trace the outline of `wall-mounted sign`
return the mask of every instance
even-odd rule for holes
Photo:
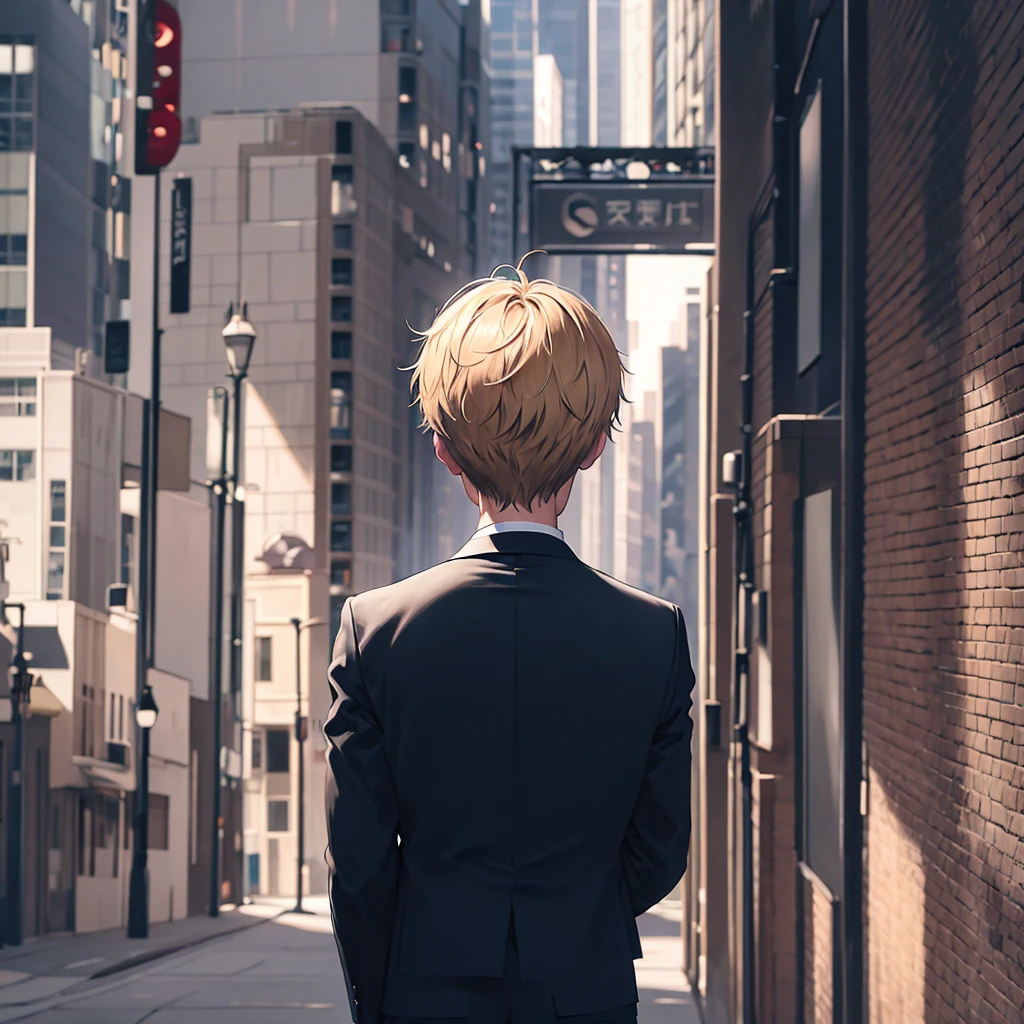
[[[610,252],[637,252],[684,253],[702,250],[713,244],[713,182],[662,182],[658,181],[590,182],[535,181],[531,185],[530,247],[551,253]]]
[[[191,220],[192,190],[191,178],[176,178],[173,183],[171,210],[171,256],[170,313],[188,313],[190,309]]]

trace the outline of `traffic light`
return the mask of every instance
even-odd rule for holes
[[[180,144],[182,128],[180,119],[181,25],[178,13],[166,0],[140,0],[138,5],[136,99],[136,175],[152,175],[172,161]]]

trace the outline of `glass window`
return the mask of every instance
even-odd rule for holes
[[[272,637],[256,637],[256,680],[263,682],[272,681]]]
[[[336,560],[331,563],[330,581],[331,585],[347,588],[351,587],[351,564],[346,560]]]
[[[333,445],[331,448],[331,472],[344,473],[350,473],[352,470],[352,448],[347,445]]]
[[[399,164],[402,168],[411,169],[413,159],[415,155],[415,144],[411,142],[401,142],[398,147],[399,157]]]
[[[335,152],[338,154],[352,154],[352,123],[349,121],[337,121],[335,127]]]
[[[35,479],[35,466],[34,451],[17,451],[15,454],[15,476],[18,481],[30,481]]]
[[[128,584],[132,583],[132,569],[134,545],[134,517],[122,513],[121,520],[121,584]]]
[[[346,483],[333,483],[331,486],[331,514],[334,515],[346,516],[351,515],[351,486]]]
[[[819,87],[804,115],[799,134],[799,160],[797,326],[797,371],[802,374],[818,359],[822,350],[821,328],[822,314],[822,162],[821,139],[822,134],[821,93]]]
[[[33,76],[29,74],[20,74],[14,79],[13,102],[13,110],[18,113],[33,113]]]
[[[411,66],[403,66],[399,68],[399,102],[403,104],[413,103],[415,101],[417,92],[417,79],[416,68]]]
[[[289,804],[288,799],[270,799],[268,802],[268,832],[288,832]]]
[[[65,559],[65,551],[50,551],[48,558],[46,600],[63,600],[63,590]]]
[[[331,521],[330,542],[330,549],[334,552],[351,552],[352,543],[352,525],[350,521],[344,520]],[[332,492],[334,487],[340,486],[332,484]]]
[[[332,169],[331,198],[331,211],[333,216],[347,215],[353,213],[357,207],[354,192],[353,170],[351,165],[335,165]]]
[[[335,224],[333,227],[333,248],[340,250],[348,250],[352,249],[352,238],[353,240],[352,227],[350,224]]]
[[[398,132],[402,135],[409,135],[414,134],[416,130],[417,114],[417,107],[415,103],[410,102],[400,103],[398,109]]]
[[[50,547],[64,548],[65,544],[65,526],[50,526]]]
[[[288,729],[275,729],[266,729],[266,771],[277,773],[287,773],[290,769],[290,733]]]
[[[251,737],[251,768],[258,770],[262,768],[262,746],[263,740],[262,733],[257,730],[253,730]]]
[[[344,323],[350,323],[352,320],[352,300],[351,296],[336,296],[331,296],[331,318],[333,322]]]
[[[23,266],[27,265],[27,235],[23,234],[0,235],[0,265]]]
[[[334,331],[331,335],[331,359],[352,359],[352,336],[350,332],[346,331]]]
[[[349,438],[351,434],[351,374],[346,372],[336,372],[331,375],[330,431],[333,438]]]
[[[331,270],[331,281],[332,285],[341,286],[351,286],[353,281],[353,263],[352,258],[342,257],[332,259]],[[351,312],[349,311],[348,319],[351,319]]]
[[[35,377],[29,378],[0,378],[0,416],[34,416],[36,412],[37,385]]]
[[[61,523],[66,521],[65,496],[65,481],[61,480],[52,480],[50,491],[50,522]]]

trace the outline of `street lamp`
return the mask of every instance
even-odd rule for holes
[[[291,623],[295,631],[296,688],[295,736],[298,747],[297,843],[297,900],[293,913],[310,913],[302,907],[303,887],[303,870],[305,854],[304,814],[304,743],[306,736],[306,721],[302,713],[301,658],[300,637],[302,629],[325,624],[325,620],[314,618],[303,621],[297,618],[291,618]]]
[[[24,650],[24,603],[3,602],[2,610],[15,609],[19,611],[16,651],[10,667],[10,686],[11,720],[14,727],[15,742],[10,772],[7,872],[7,942],[12,945],[21,945],[24,937],[24,888],[22,876],[25,834],[25,748],[24,725],[32,679],[29,669],[33,654]]]
[[[242,612],[244,521],[244,489],[241,476],[241,446],[242,434],[241,397],[242,383],[246,377],[257,333],[247,318],[247,304],[243,303],[237,313],[233,302],[228,308],[227,321],[222,331],[230,376],[233,382],[233,444],[230,483],[231,507],[231,527],[230,618],[231,640],[229,667],[229,680],[235,730],[240,747],[242,656]],[[244,847],[242,843],[238,852],[238,878],[240,890],[245,884]],[[237,793],[238,833],[243,833],[241,817],[243,796]]]
[[[129,884],[129,905],[128,938],[148,938],[149,898],[148,851],[149,769],[150,732],[157,722],[158,710],[150,685],[145,683],[135,713],[136,722],[139,732],[139,746],[137,770],[137,786],[135,794],[133,819],[134,835],[133,853]]]

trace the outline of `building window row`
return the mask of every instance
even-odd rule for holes
[[[31,450],[0,450],[0,481],[30,481],[35,479],[35,452]]]
[[[352,336],[350,331],[332,331],[331,336],[331,358],[334,360],[352,360]]]
[[[330,464],[332,473],[351,473],[353,469],[352,449],[350,445],[332,445],[331,450],[331,462]]]
[[[347,223],[338,223],[333,226],[333,248],[336,250],[351,250],[353,247],[353,236],[352,225]]]
[[[36,416],[37,383],[36,377],[27,378],[0,378],[0,416]]]
[[[25,266],[27,262],[27,234],[9,234],[0,236],[0,265],[7,266]]]
[[[330,426],[330,436],[334,439],[347,439],[351,437],[352,406],[352,374],[348,372],[331,372],[331,396],[329,420]]]
[[[66,529],[67,529],[66,484],[64,480],[52,480],[50,486],[50,539],[47,562],[46,600],[62,600],[64,596],[65,569],[67,542]]]
[[[331,192],[331,210],[332,216],[344,216],[353,214],[357,208],[357,203],[355,197],[353,169],[351,165],[335,165],[332,169]]]
[[[351,258],[342,257],[332,259],[331,268],[331,284],[335,286],[353,286],[353,262]],[[347,311],[347,320],[351,321],[351,301],[349,301]],[[346,297],[338,296],[339,300]],[[333,315],[333,298],[332,300],[332,313]],[[344,319],[339,322],[348,322]]]
[[[270,682],[272,678],[272,638],[265,636],[256,637],[256,655],[255,659],[256,681],[261,682]]]
[[[9,40],[0,41],[0,152],[30,152],[33,147],[34,125],[33,120],[35,47],[27,43],[15,43]]]

